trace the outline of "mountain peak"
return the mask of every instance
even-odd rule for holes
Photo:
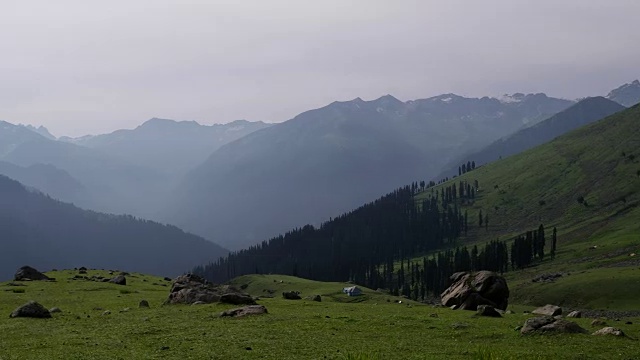
[[[622,85],[612,91],[605,97],[627,107],[630,107],[636,104],[640,103],[640,81],[636,79],[630,83]]]

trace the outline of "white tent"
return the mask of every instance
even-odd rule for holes
[[[350,286],[352,287],[347,287],[343,288],[343,293],[347,294],[349,296],[357,296],[362,295],[362,290],[356,286]]]

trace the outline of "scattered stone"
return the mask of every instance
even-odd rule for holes
[[[492,306],[486,305],[479,305],[477,308],[477,315],[481,316],[492,317],[502,317],[500,313],[494,308]]]
[[[35,281],[50,280],[50,278],[45,275],[34,268],[29,266],[24,266],[17,270],[14,276],[14,281]]]
[[[171,348],[168,346],[163,346],[162,345],[161,350],[168,350]]]
[[[436,313],[432,313],[428,316],[430,317],[433,318],[437,318],[440,316]]]
[[[113,278],[108,281],[108,282],[113,283],[119,285],[126,285],[126,278],[124,275],[120,274]]]
[[[139,308],[149,308],[150,306],[148,301],[143,299],[144,300],[141,300],[139,304]]]
[[[128,312],[132,309],[130,308],[125,308],[119,311],[120,313],[127,312]]]
[[[247,294],[239,293],[229,293],[221,295],[219,302],[224,303],[235,305],[256,305],[255,301],[252,297]]]
[[[311,300],[317,302],[321,302],[322,300],[321,295],[314,295]]]
[[[101,307],[94,307],[93,310],[98,311],[100,311],[105,310]]]
[[[284,299],[291,300],[297,300],[301,299],[301,297],[297,291],[289,291],[287,292],[283,292],[282,295]]]
[[[83,267],[78,268],[78,271],[85,271],[85,273],[88,269],[87,268],[83,266]]]
[[[607,322],[601,319],[596,319],[591,322],[591,326],[605,326]]]
[[[533,314],[547,316],[554,316],[561,315],[562,313],[562,308],[554,305],[547,304],[547,305],[538,308],[532,311]]]
[[[625,324],[630,325],[634,324],[632,323],[634,322],[628,321],[626,322],[625,323]]]
[[[168,282],[172,281],[172,279],[168,277],[164,277],[165,282],[166,281],[170,281]]]
[[[565,274],[558,272],[556,273],[551,273],[541,274],[532,279],[532,282],[536,283],[537,282],[549,283],[553,282],[558,278],[562,277]]]
[[[255,301],[247,294],[229,285],[216,285],[210,283],[200,276],[193,274],[186,274],[176,278],[173,282],[168,299],[165,302],[165,304],[193,304],[197,302],[208,303],[213,303],[222,301],[223,295],[226,302],[237,304],[255,304]]]
[[[566,316],[569,318],[580,318],[582,317],[582,313],[579,311],[572,311]]]
[[[42,318],[52,318],[50,311],[40,304],[34,301],[30,301],[25,304],[15,309],[10,315],[11,318],[19,317]]]
[[[220,313],[220,317],[242,317],[250,315],[257,315],[269,313],[264,305],[250,305],[244,307],[227,310]]]
[[[506,309],[505,314],[515,314],[515,312],[511,310],[507,310]]]
[[[457,310],[459,307],[459,305],[455,304],[453,305],[451,305],[450,308],[452,310]]]
[[[20,283],[12,282],[10,282],[5,285],[7,286],[22,287],[27,286],[27,285]]]
[[[489,305],[495,308],[505,310],[508,305],[509,291],[506,280],[501,276],[493,272],[487,271],[480,271],[475,273],[467,272],[462,272],[454,273],[450,278],[452,285],[441,294],[442,304],[447,307],[458,305],[460,309],[477,311],[478,305]]]
[[[558,320],[550,316],[541,316],[543,317],[530,318],[526,320],[521,330],[521,334],[540,333],[554,332],[561,333],[588,333],[588,331],[573,322],[562,319]]]
[[[86,270],[81,269],[77,272],[80,274],[87,274],[87,270],[85,269]]]
[[[246,346],[245,350],[249,351],[253,349],[251,347],[247,347]]]
[[[605,327],[593,333],[592,335],[602,336],[606,335],[610,335],[623,337],[626,336],[623,331],[617,328],[611,327]]]
[[[57,307],[54,307],[48,310],[50,311],[48,312],[53,313],[61,313],[62,311],[61,309]]]
[[[207,304],[203,301],[196,301],[191,304],[192,306],[195,305],[203,305]]]
[[[457,329],[468,328],[469,326],[469,324],[465,323],[454,323],[450,325],[453,329]]]
[[[106,316],[111,314],[112,313],[108,310],[107,310],[103,312],[102,315],[102,316]]]

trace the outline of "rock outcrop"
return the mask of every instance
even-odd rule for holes
[[[521,330],[521,334],[542,333],[547,333],[551,332],[558,333],[588,333],[588,331],[577,324],[573,322],[562,319],[556,319],[550,316],[541,316],[543,317],[530,318],[526,320]]]
[[[220,302],[238,305],[238,304],[255,305],[255,300],[245,293],[229,285],[217,285],[210,283],[201,277],[194,274],[187,274],[175,278],[173,282],[168,299],[164,302],[167,304],[176,304],[213,303]]]
[[[562,315],[562,308],[558,306],[548,304],[546,305],[538,308],[532,311],[532,314],[547,316],[555,316]]]
[[[477,316],[496,317],[501,317],[501,315],[494,307],[487,305],[479,305],[477,308]]]
[[[20,317],[43,318],[51,318],[52,316],[49,310],[40,304],[34,301],[30,301],[25,304],[15,309],[10,315],[11,318]]]
[[[475,273],[467,272],[460,272],[453,274],[450,278],[452,284],[441,295],[441,301],[443,306],[450,307],[457,306],[456,309],[472,310],[476,311],[479,305],[488,305],[505,311],[508,305],[509,291],[506,280],[501,276],[493,272],[487,271],[480,271]]]
[[[117,275],[117,276],[113,278],[108,281],[109,283],[113,283],[119,285],[126,285],[126,277],[123,275]]]
[[[288,291],[282,293],[283,298],[289,300],[300,300],[301,298],[299,292],[295,291]]]
[[[14,277],[14,281],[30,281],[50,280],[50,278],[45,275],[34,268],[29,266],[23,266],[15,273]]]
[[[239,308],[236,308],[224,311],[220,313],[220,317],[242,317],[250,315],[257,315],[269,313],[264,305],[251,305],[243,307]]]
[[[569,318],[580,318],[582,317],[582,313],[579,311],[572,311],[566,316]]]

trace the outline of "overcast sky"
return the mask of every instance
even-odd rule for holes
[[[0,0],[0,120],[46,126],[57,136],[109,132],[119,128],[132,128],[152,117],[192,120],[207,124],[243,119],[281,122],[303,111],[325,105],[335,100],[372,99],[389,93],[404,101],[451,92],[468,96],[497,95],[516,92],[544,92],[552,96],[571,98],[606,94],[610,89],[640,77],[640,1],[636,0],[505,0],[463,1],[441,0],[317,0],[189,1],[154,0],[64,1]]]

